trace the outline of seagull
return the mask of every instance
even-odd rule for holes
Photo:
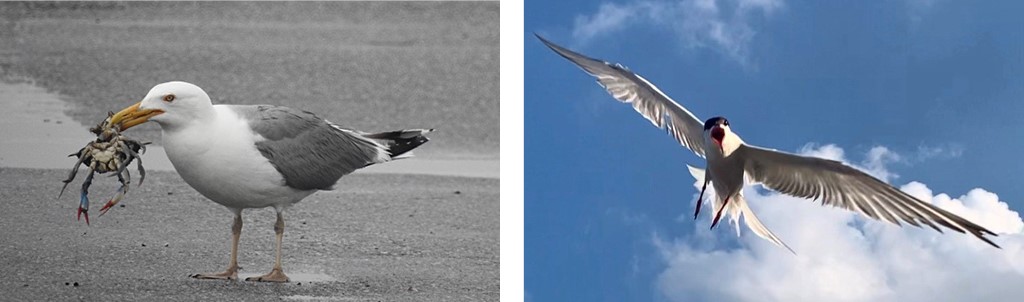
[[[742,215],[746,224],[756,235],[789,250],[794,251],[761,223],[745,201],[741,191],[746,183],[759,183],[768,188],[791,196],[821,200],[822,204],[858,212],[871,218],[901,225],[900,221],[919,227],[924,224],[942,233],[938,225],[962,233],[967,232],[995,247],[1000,247],[984,235],[999,236],[985,228],[931,204],[920,200],[866,173],[837,161],[796,155],[746,144],[731,128],[729,120],[720,116],[711,118],[702,123],[696,116],[677,103],[644,78],[623,66],[591,58],[554,44],[540,36],[536,35],[545,45],[589,74],[617,100],[632,105],[634,109],[657,127],[667,131],[682,145],[706,160],[706,171],[690,167],[692,175],[703,175],[703,184],[693,217],[698,217],[708,183],[712,184],[716,194],[711,205],[715,212],[711,227],[716,226],[724,210],[736,224]]]
[[[170,161],[185,182],[208,199],[226,207],[234,213],[230,262],[225,272],[193,274],[192,278],[236,280],[239,267],[237,263],[238,245],[242,227],[242,209],[273,207],[277,215],[274,229],[276,236],[276,256],[272,271],[262,276],[246,278],[247,281],[288,282],[281,263],[281,245],[285,226],[282,211],[319,190],[330,190],[341,177],[363,167],[412,156],[411,150],[427,142],[425,135],[433,129],[417,129],[370,133],[343,128],[310,112],[272,105],[214,105],[204,89],[190,83],[176,81],[158,84],[150,90],[143,100],[118,112],[111,117],[111,124],[122,123],[122,131],[151,120],[162,128],[163,145]]]

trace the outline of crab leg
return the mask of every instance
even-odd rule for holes
[[[131,182],[131,176],[128,170],[124,170],[117,174],[116,175],[118,176],[119,180],[122,184],[126,184]],[[128,159],[127,163],[131,163],[131,159]]]
[[[144,181],[145,175],[145,169],[144,169],[142,164],[141,157],[138,157],[137,160],[138,160],[137,164],[138,170],[140,174],[140,180],[138,185],[136,187],[141,186]]]
[[[145,175],[145,171],[143,167],[141,158],[138,153],[137,153],[126,145],[124,142],[119,142],[120,147],[124,150],[127,155],[128,153],[128,159],[125,164],[126,167],[133,160],[137,160],[137,166],[140,173],[140,181],[138,186],[141,186],[144,181]],[[140,144],[142,152],[146,151],[145,150],[145,145]]]
[[[81,220],[82,213],[84,213],[85,219],[88,226],[89,222],[88,210],[89,206],[88,193],[88,189],[91,184],[95,171],[90,167],[89,173],[83,183],[81,191],[80,204],[77,213],[78,220]]]
[[[128,190],[128,186],[130,182],[130,175],[128,175],[128,181],[123,177],[119,174],[117,174],[118,178],[121,183],[121,185],[117,190],[112,198],[100,209],[101,213],[100,216],[102,216],[111,208],[123,199]]]
[[[131,161],[132,161],[133,157],[129,156],[125,159],[126,160],[121,161],[116,173],[108,176],[109,177],[116,175],[120,176],[127,168]],[[121,150],[123,151],[125,150],[130,151],[130,149],[126,148],[123,143],[119,143],[119,148],[125,148]]]
[[[77,153],[70,154],[68,157],[78,155],[78,160],[69,174],[67,179],[63,180],[64,184],[59,194],[58,198],[60,198],[67,187],[73,180],[77,174],[79,168],[84,161],[86,157],[84,153],[85,147]]]

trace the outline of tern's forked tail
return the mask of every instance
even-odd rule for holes
[[[795,252],[764,225],[760,221],[756,216],[745,200],[742,194],[738,194],[729,205],[729,207],[734,207],[739,210],[740,214],[733,215],[732,219],[737,220],[741,214],[745,223],[756,235],[777,245],[785,248],[795,255]],[[739,228],[738,223],[736,226],[738,231]]]
[[[742,194],[738,194],[732,197],[729,203],[725,204],[723,198],[719,198],[716,191],[708,197],[712,199],[712,213],[717,213],[723,210],[729,217],[730,221],[736,228],[737,236],[740,236],[740,230],[739,221],[741,217],[749,229],[760,237],[788,250],[795,254],[795,252],[763,224],[757,217],[749,206]],[[689,172],[697,181],[697,183],[703,183],[706,174],[703,169],[693,167],[688,165]]]

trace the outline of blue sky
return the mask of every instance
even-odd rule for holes
[[[883,289],[858,298],[914,301],[927,296],[904,294],[919,286],[898,277],[910,272],[883,257],[908,248],[960,272],[973,259],[994,259],[975,272],[988,277],[1001,268],[1013,268],[999,280],[1024,281],[1024,259],[1024,241],[1016,211],[1024,210],[1024,190],[1019,181],[1024,162],[1015,159],[1024,149],[1024,59],[1024,1],[877,1],[860,5],[836,1],[732,0],[714,1],[529,1],[525,4],[525,285],[529,301],[735,300],[749,298],[729,289],[701,287],[708,280],[738,286],[762,280],[732,276],[751,268],[764,269],[763,280],[789,280],[796,284],[806,276],[833,276],[847,284],[856,277],[828,270],[835,266],[797,265],[840,250],[828,249],[809,255],[823,243],[813,241],[815,234],[804,234],[816,220],[773,215],[774,207],[800,207],[801,214],[830,216],[837,232],[857,231],[861,236],[834,244],[860,251],[862,263],[847,259],[836,260],[853,267],[874,267]],[[990,228],[1006,228],[1008,234],[997,238],[1005,250],[990,250],[960,234],[939,235],[874,223],[802,201],[768,202],[784,198],[761,191],[763,221],[796,250],[800,257],[776,255],[777,249],[743,229],[740,239],[728,224],[708,233],[708,214],[695,222],[691,217],[697,191],[685,165],[704,166],[702,161],[628,107],[612,99],[592,78],[542,45],[532,32],[585,55],[622,64],[641,75],[702,119],[722,114],[747,143],[783,150],[836,158],[889,177],[895,186],[914,191],[938,204],[961,208]],[[813,299],[788,295],[799,291],[776,290],[766,297],[790,300]],[[744,266],[719,268],[712,260],[748,263]],[[769,268],[769,263],[794,263],[784,270]],[[935,279],[930,287],[962,279]]]

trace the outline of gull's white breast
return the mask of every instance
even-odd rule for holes
[[[314,190],[302,191],[287,187],[283,177],[274,167],[257,149],[255,143],[263,139],[253,132],[246,122],[226,106],[213,106],[216,113],[212,120],[196,120],[185,126],[163,131],[163,142],[168,157],[177,171],[185,181],[203,195],[215,202],[230,208],[253,208],[290,205],[315,192]]]

